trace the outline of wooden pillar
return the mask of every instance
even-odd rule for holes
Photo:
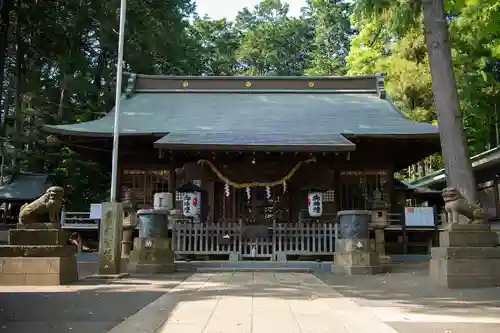
[[[169,192],[172,196],[172,206],[174,210],[176,207],[176,173],[174,168],[173,168],[169,170],[168,179],[168,190]]]
[[[336,212],[340,211],[342,209],[341,204],[341,194],[342,196],[341,190],[342,192],[341,177],[340,170],[335,168],[334,173],[334,185],[333,183],[335,194],[335,206]]]
[[[500,218],[500,202],[499,185],[499,179],[498,175],[496,175],[493,180],[494,192],[495,207],[496,213],[496,217],[497,219]]]
[[[211,180],[208,184],[208,188],[207,192],[208,198],[208,204],[209,214],[208,214],[210,222],[213,223],[215,222],[215,181]]]

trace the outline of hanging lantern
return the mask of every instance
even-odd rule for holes
[[[323,194],[324,193],[320,192],[313,191],[308,193],[308,211],[310,216],[313,217],[319,217],[322,215],[323,211],[322,203],[323,201]]]
[[[266,186],[266,196],[268,200],[271,199],[271,188],[268,186]]]
[[[184,185],[177,189],[177,192],[182,193],[183,214],[187,217],[197,217],[199,213],[201,205],[200,198],[202,197],[198,194],[201,194],[202,190],[199,186],[191,183],[189,183]]]
[[[286,193],[287,189],[287,184],[285,180],[284,180],[282,184],[283,186],[283,194]]]
[[[189,192],[191,193],[184,193],[183,196],[183,212],[184,216],[189,217],[193,217],[197,216],[198,212],[198,201],[197,194],[193,192]]]
[[[227,197],[231,196],[230,195],[230,188],[228,183],[226,183],[224,189],[226,198]]]
[[[328,189],[320,187],[305,187],[300,190],[307,191],[307,195],[308,213],[310,217],[318,217],[322,216],[323,212],[323,195]]]

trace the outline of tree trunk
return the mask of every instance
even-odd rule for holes
[[[477,194],[475,180],[470,160],[466,137],[463,128],[462,116],[452,63],[448,29],[445,16],[443,0],[423,0],[425,34],[428,51],[433,92],[438,122],[445,168],[448,186],[460,189],[468,200],[472,202],[477,202]]]
[[[10,15],[13,8],[14,0],[8,0],[0,2],[0,136],[5,136],[5,117],[7,114],[6,108],[2,108],[3,105],[2,100],[3,102],[4,82],[5,74],[6,70],[6,66],[5,62],[8,45],[8,38],[10,30]]]

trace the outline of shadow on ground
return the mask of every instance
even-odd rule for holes
[[[17,333],[39,332],[56,333],[68,332],[83,333],[102,333],[107,332],[115,326],[161,296],[184,280],[190,274],[169,274],[171,275],[140,276],[129,279],[113,281],[82,280],[72,285],[52,287],[1,287],[0,292],[0,332]],[[86,276],[95,271],[91,265],[79,266],[80,276]]]
[[[481,321],[498,321],[500,317],[500,288],[460,289],[450,289],[438,286],[431,281],[429,277],[428,263],[421,263],[417,264],[404,264],[396,265],[392,273],[372,276],[336,276],[328,274],[317,274],[318,278],[345,296],[351,298],[359,305],[373,308],[382,307],[397,307],[410,315],[420,317],[425,316],[432,317],[435,321],[417,323],[403,322],[387,323],[402,333],[416,332],[421,333],[442,333],[446,332],[461,333],[479,333],[500,332],[500,325],[496,323],[481,323]],[[460,323],[443,323],[442,318],[451,316],[462,319]]]

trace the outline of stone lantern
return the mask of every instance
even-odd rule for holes
[[[382,197],[382,193],[378,190],[375,190],[374,197],[372,205],[371,218],[371,226],[374,230],[375,240],[375,251],[378,253],[381,265],[387,265],[391,263],[391,258],[385,254],[385,230],[389,224],[387,203],[385,201]]]

